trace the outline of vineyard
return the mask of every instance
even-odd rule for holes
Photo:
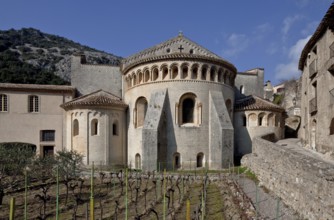
[[[86,168],[70,178],[65,178],[57,168],[44,174],[50,174],[49,178],[35,179],[30,176],[28,171],[21,179],[15,179],[15,184],[5,192],[0,211],[0,219],[120,219],[250,219],[256,215],[252,204],[244,194],[235,180],[239,176],[231,171],[209,172],[203,168],[193,172],[182,171],[168,172],[143,172],[125,169],[112,170],[90,167]]]

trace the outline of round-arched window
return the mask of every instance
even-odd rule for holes
[[[194,109],[195,103],[193,99],[191,98],[187,98],[183,100],[182,107],[182,123],[193,123],[194,121]]]
[[[136,104],[136,127],[141,127],[144,125],[145,115],[146,117],[147,105],[148,107],[147,101],[145,97],[141,97],[137,99]]]

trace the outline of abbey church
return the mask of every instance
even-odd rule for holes
[[[211,52],[181,34],[162,43],[123,59],[120,66],[102,65],[94,65],[87,63],[84,55],[72,56],[71,69],[71,86],[39,85],[8,84],[0,83],[0,142],[22,142],[35,144],[37,153],[43,156],[51,155],[61,149],[75,150],[84,155],[84,164],[99,163],[110,165],[126,165],[133,168],[148,170],[155,170],[159,168],[176,169],[186,169],[198,167],[206,167],[210,169],[219,169],[228,167],[239,160],[244,155],[252,152],[252,138],[268,132],[274,133],[277,140],[283,138],[284,122],[284,109],[271,103],[263,98],[263,90],[264,70],[260,68],[239,72],[235,65]]]

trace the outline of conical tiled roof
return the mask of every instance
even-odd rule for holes
[[[102,90],[98,90],[98,91],[79,97],[61,105],[61,107],[65,109],[65,110],[78,107],[110,107],[114,106],[123,107],[127,107],[127,105],[118,97],[112,94]]]
[[[122,60],[122,69],[125,70],[130,66],[134,65],[134,64],[140,62],[138,61],[150,60],[154,58],[170,58],[175,56],[181,58],[189,57],[200,58],[210,58],[214,60],[220,61],[224,61],[225,63],[230,65],[235,68],[232,64],[210,51],[189,39],[185,37],[181,32],[179,35],[175,37],[164,42],[135,54],[126,58]]]
[[[284,112],[284,108],[281,107],[271,102],[256,96],[248,96],[246,97],[235,101],[235,106],[234,111],[256,110],[274,111],[279,112]]]

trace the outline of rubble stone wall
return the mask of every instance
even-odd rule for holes
[[[291,147],[287,146],[281,146],[271,142],[273,135],[269,134],[260,137],[253,138],[253,153],[243,157],[241,162],[243,166],[249,167],[257,176],[261,184],[272,191],[288,205],[301,214],[302,218],[313,219],[333,219],[334,213],[334,165],[314,158]]]

